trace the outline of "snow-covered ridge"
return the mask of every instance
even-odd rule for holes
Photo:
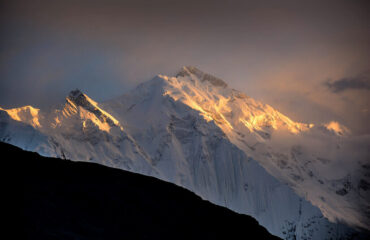
[[[113,117],[108,113],[98,107],[98,103],[97,103],[90,98],[79,90],[73,90],[75,91],[71,91],[67,99],[69,101],[73,102],[75,105],[80,106],[93,113],[102,121],[106,122],[110,125],[119,125],[119,122]]]
[[[224,81],[193,67],[183,67],[175,77],[159,75],[150,81],[143,83],[127,94],[103,103],[97,103],[79,90],[72,91],[67,97],[63,106],[48,112],[37,110],[38,125],[32,125],[28,118],[13,117],[2,109],[7,117],[0,117],[0,140],[12,143],[28,150],[34,150],[48,156],[55,156],[82,161],[91,161],[152,176],[178,184],[219,205],[225,206],[235,211],[253,216],[272,233],[287,239],[310,239],[328,238],[338,239],[350,236],[355,231],[337,222],[345,222],[351,225],[367,228],[369,214],[363,209],[369,209],[368,198],[369,194],[370,168],[365,158],[368,139],[354,139],[348,134],[337,134],[338,125],[317,125],[294,122],[268,105],[259,102],[236,90],[229,88]],[[23,132],[29,132],[27,141],[20,141]]]
[[[11,118],[17,121],[23,122],[28,124],[36,128],[40,126],[39,117],[39,113],[40,109],[35,108],[31,106],[24,106],[24,107],[8,109],[4,109],[0,107],[1,112],[2,111],[5,111]]]
[[[176,78],[170,78],[166,76],[161,76],[169,83],[166,89],[166,94],[171,96],[176,100],[180,100],[195,109],[201,112],[207,120],[212,120],[218,123],[221,128],[225,131],[241,125],[248,128],[249,132],[254,132],[263,138],[267,136],[270,128],[275,129],[287,128],[291,133],[296,133],[307,130],[313,126],[313,124],[306,124],[294,122],[268,105],[259,102],[234,89],[227,88],[227,84],[221,80],[209,74],[203,73],[199,69],[192,67],[185,67],[178,73]],[[206,80],[203,77],[207,75]]]
[[[370,186],[368,172],[360,166],[369,160],[369,154],[366,149],[370,144],[370,140],[365,140],[361,147],[356,144],[357,138],[350,136],[350,130],[336,122],[314,126],[314,124],[298,123],[293,121],[270,106],[259,102],[247,97],[236,90],[228,88],[227,85],[219,86],[212,83],[203,81],[200,77],[206,74],[195,68],[184,67],[175,78],[161,76],[168,83],[165,88],[165,94],[171,97],[176,101],[180,101],[199,112],[208,121],[213,121],[226,135],[230,141],[247,154],[255,159],[270,173],[277,178],[293,187],[296,191],[321,209],[326,217],[333,221],[339,221],[369,229],[370,218],[369,213],[362,211],[369,208],[369,191],[365,190],[363,182]],[[324,158],[330,161],[320,161]]]

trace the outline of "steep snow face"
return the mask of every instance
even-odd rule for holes
[[[63,107],[47,112],[37,111],[38,124],[32,125],[30,118],[22,118],[9,114],[9,110],[0,110],[0,139],[29,150],[37,151],[47,156],[56,156],[81,161],[91,161],[114,167],[157,177],[180,185],[217,204],[254,217],[272,233],[286,239],[339,239],[352,236],[355,231],[339,223],[331,223],[322,214],[334,222],[345,219],[348,223],[358,226],[365,226],[366,211],[360,212],[360,207],[369,207],[364,199],[368,196],[370,168],[358,150],[352,151],[351,161],[347,160],[348,155],[339,156],[355,146],[359,150],[366,149],[366,139],[349,140],[348,134],[339,134],[337,126],[331,125],[314,126],[310,124],[297,123],[267,105],[262,104],[235,90],[229,88],[225,82],[193,67],[184,67],[175,77],[159,76],[139,86],[128,94],[103,103],[97,103],[78,90],[70,92]]]
[[[294,122],[268,105],[255,101],[239,91],[230,88],[221,80],[192,67],[184,67],[176,77],[159,76],[163,81],[163,95],[185,104],[198,112],[207,121],[216,124],[233,144],[246,154],[259,162],[273,176],[292,187],[297,193],[319,207],[325,216],[334,222],[339,221],[369,229],[370,218],[369,213],[363,209],[370,209],[369,198],[369,172],[366,168],[369,157],[370,137],[357,138],[349,136],[349,130],[335,122],[319,126]]]
[[[205,116],[207,112],[188,104],[170,96],[169,91],[173,89],[170,81],[175,82],[176,78],[168,78],[164,76],[158,76],[151,81],[140,85],[134,91],[119,98],[103,103],[103,107],[124,124],[125,128],[149,155],[163,178],[189,189],[206,199],[239,212],[253,216],[272,233],[287,239],[301,239],[310,238],[314,239],[327,238],[339,239],[350,235],[352,231],[343,225],[330,223],[323,216],[319,209],[299,196],[289,187],[285,184],[276,180],[249,155],[230,142],[227,135],[216,123]]]

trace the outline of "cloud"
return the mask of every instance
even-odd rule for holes
[[[368,73],[364,73],[366,74],[362,74],[355,77],[347,77],[339,79],[335,81],[328,81],[324,83],[327,87],[328,89],[334,93],[337,93],[352,89],[365,90],[370,90],[370,74]]]

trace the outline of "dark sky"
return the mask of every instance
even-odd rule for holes
[[[327,1],[323,0],[317,1],[198,1],[108,1],[25,1],[9,0],[0,2],[0,106],[7,107],[30,105],[41,107],[61,102],[71,89],[79,88],[99,102],[125,93],[137,84],[150,79],[157,74],[173,75],[183,65],[193,65],[225,80],[229,85],[273,106],[294,120],[317,123],[335,120],[344,124],[358,133],[370,133],[370,86],[370,10],[368,1]]]

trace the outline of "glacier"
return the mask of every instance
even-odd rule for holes
[[[369,136],[352,136],[350,130],[335,122],[318,125],[295,122],[268,105],[261,103],[230,87],[222,80],[194,67],[184,67],[173,77],[159,75],[147,82],[141,84],[128,93],[108,101],[98,103],[79,90],[72,91],[66,98],[65,103],[50,110],[41,110],[29,106],[13,109],[0,109],[0,140],[43,155],[97,163],[155,177],[176,184],[192,191],[204,199],[232,210],[252,216],[271,233],[285,239],[348,239],[359,237],[360,229],[370,229],[370,212],[369,195],[370,191]]]

